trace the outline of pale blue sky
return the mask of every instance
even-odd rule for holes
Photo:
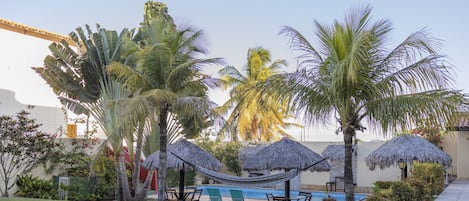
[[[224,57],[227,63],[241,68],[245,63],[248,48],[260,46],[270,50],[274,59],[287,59],[289,63],[289,72],[297,66],[294,59],[298,52],[293,52],[289,50],[286,37],[277,35],[282,26],[291,26],[307,36],[310,42],[315,42],[313,24],[314,20],[330,25],[334,19],[342,20],[346,12],[359,6],[369,5],[373,7],[372,20],[387,18],[393,22],[394,30],[391,34],[390,45],[400,42],[411,33],[426,27],[436,38],[443,40],[442,53],[448,56],[455,67],[456,88],[469,92],[469,62],[465,61],[469,54],[469,27],[467,22],[469,18],[469,3],[462,1],[423,0],[411,1],[387,1],[383,0],[371,1],[354,0],[324,1],[303,0],[293,1],[243,0],[230,1],[210,0],[184,1],[170,0],[162,2],[168,6],[170,15],[174,18],[177,24],[191,25],[204,30],[208,49],[211,57]],[[137,27],[143,18],[143,5],[147,0],[122,0],[106,1],[90,0],[70,1],[48,0],[35,1],[26,0],[4,1],[0,9],[0,17],[10,20],[58,33],[67,34],[79,26],[89,24],[94,28],[97,22],[104,28],[118,30]],[[223,103],[228,97],[217,92],[212,97],[219,104]],[[207,72],[216,76],[217,68]],[[42,59],[37,62],[42,64]]]

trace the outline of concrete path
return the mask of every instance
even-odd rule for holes
[[[437,197],[435,201],[468,201],[469,199],[469,178],[457,178],[457,179],[448,185],[441,194]]]

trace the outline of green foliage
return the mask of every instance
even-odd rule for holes
[[[414,201],[414,192],[413,188],[409,182],[403,181],[396,181],[391,185],[392,193],[392,200],[399,201]]]
[[[439,194],[443,191],[444,187],[444,171],[442,165],[433,163],[414,163],[412,170],[412,180],[417,184],[423,185],[421,191],[417,193],[424,195],[430,195],[430,196]]]
[[[241,147],[241,145],[236,141],[231,141],[231,142],[223,144],[219,144],[219,145],[215,147],[215,151],[214,156],[227,167],[228,171],[233,172],[235,175],[240,176],[241,174],[241,166],[238,158],[238,154]]]
[[[374,190],[377,189],[375,190],[384,189],[389,189],[391,186],[393,182],[391,181],[376,181],[374,184],[373,188]]]
[[[179,170],[172,169],[168,169],[166,180],[166,186],[173,187],[175,187],[179,185]],[[195,172],[190,170],[186,170],[185,172],[184,181],[184,185],[186,186],[190,186],[195,184]]]
[[[393,181],[377,181],[374,183],[373,190],[374,194],[368,198],[367,199],[373,200],[377,200],[386,199],[384,198],[391,199],[393,190],[392,192],[391,186],[393,183]]]
[[[238,158],[238,154],[241,147],[238,141],[234,141],[227,143],[223,143],[219,141],[210,140],[207,136],[197,140],[196,143],[197,145],[205,150],[210,153],[221,162],[222,162],[229,172],[231,172],[239,176],[241,175],[241,166]]]
[[[58,197],[58,193],[57,188],[54,188],[52,181],[48,180],[44,180],[37,177],[33,177],[32,175],[21,175],[23,176],[18,176],[16,183],[18,189],[16,193],[15,192],[15,196],[32,198],[51,199],[57,199]]]
[[[55,135],[51,135],[40,131],[39,128],[41,125],[36,123],[35,119],[30,119],[27,112],[21,111],[15,116],[0,116],[0,157],[7,160],[0,160],[0,165],[3,170],[2,185],[0,185],[1,196],[8,196],[8,191],[15,185],[15,176],[28,173],[40,163],[46,163],[50,157],[56,154],[63,146],[62,144],[56,142]]]

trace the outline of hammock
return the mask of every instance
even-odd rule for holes
[[[232,175],[220,173],[220,172],[210,170],[193,164],[183,159],[174,153],[169,151],[175,156],[192,167],[194,167],[194,170],[201,173],[206,176],[216,181],[226,184],[239,186],[258,187],[262,187],[267,185],[271,185],[287,181],[293,178],[299,174],[299,169],[293,169],[287,172],[268,175],[265,175],[253,177],[240,177]]]
[[[212,179],[219,182],[226,184],[238,186],[257,187],[262,187],[267,185],[271,185],[290,180],[296,176],[297,176],[299,172],[298,169],[294,169],[287,172],[279,173],[275,174],[258,176],[254,177],[240,177],[232,175],[220,173],[220,172],[210,170],[199,166],[195,166],[195,170]]]

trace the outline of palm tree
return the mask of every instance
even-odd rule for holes
[[[165,186],[167,153],[166,149],[169,129],[168,123],[177,120],[183,129],[173,129],[174,132],[182,133],[186,131],[193,131],[205,126],[201,120],[207,117],[214,106],[213,102],[208,100],[208,87],[221,87],[221,81],[201,73],[201,66],[208,64],[217,64],[222,61],[218,58],[203,59],[198,57],[206,53],[199,42],[202,32],[187,28],[180,30],[176,30],[174,25],[163,18],[157,18],[150,21],[144,22],[139,34],[142,40],[143,47],[134,54],[134,65],[125,65],[121,63],[114,63],[108,67],[108,71],[126,86],[130,91],[139,92],[142,101],[149,103],[154,108],[148,111],[148,117],[155,122],[159,130],[160,150],[160,161],[158,175],[158,194],[163,195]],[[163,201],[165,196],[160,196],[159,200]],[[193,123],[192,127],[188,127],[188,122]]]
[[[72,49],[67,43],[54,43],[50,45],[51,54],[44,59],[44,67],[33,68],[49,84],[63,104],[74,113],[81,114],[91,115],[96,122],[100,125],[107,137],[107,142],[111,147],[118,165],[117,169],[118,179],[118,195],[120,199],[126,199],[130,198],[130,187],[127,182],[126,168],[123,159],[123,142],[126,140],[130,153],[134,153],[133,145],[134,139],[133,135],[135,134],[137,139],[141,139],[145,124],[140,120],[139,125],[129,119],[125,119],[109,116],[118,112],[115,107],[109,107],[110,102],[128,98],[131,94],[125,89],[111,81],[106,71],[107,66],[113,62],[128,62],[128,56],[137,48],[131,41],[133,33],[125,29],[119,34],[115,31],[111,31],[98,27],[98,32],[93,32],[87,25],[86,28],[88,32],[86,36],[81,28],[77,28],[70,36],[80,48],[77,50]],[[131,169],[135,170],[132,179],[132,187],[136,193],[136,197],[144,197],[146,190],[142,190],[136,189],[138,178],[135,174],[138,170],[140,159]],[[125,129],[116,128],[118,125],[127,125]],[[140,112],[132,117],[135,118],[142,115]],[[136,132],[131,128],[137,127]],[[137,147],[142,143],[137,143]],[[133,158],[132,154],[128,155]],[[128,112],[124,114],[132,114]]]
[[[271,96],[267,93],[263,93],[256,85],[260,83],[264,83],[271,75],[278,74],[280,68],[286,65],[286,60],[278,60],[271,62],[270,52],[262,47],[248,49],[248,57],[244,76],[236,67],[228,65],[219,71],[225,84],[225,88],[232,87],[230,91],[230,99],[217,110],[225,114],[232,111],[227,120],[232,130],[238,130],[239,136],[242,140],[267,141],[279,139],[280,136],[288,136],[284,128],[294,125],[300,126],[283,120],[289,117],[287,109],[288,102],[279,102],[273,101]],[[235,135],[232,139],[236,140]]]
[[[425,29],[413,33],[391,50],[385,47],[388,34],[392,29],[391,22],[385,19],[372,23],[370,19],[371,8],[367,6],[356,10],[347,15],[344,22],[336,21],[330,26],[315,22],[316,34],[318,38],[318,47],[313,46],[305,37],[292,27],[284,27],[280,33],[290,37],[290,42],[292,49],[301,51],[299,69],[292,73],[287,73],[276,77],[277,81],[270,83],[270,88],[281,88],[281,97],[291,97],[290,101],[293,111],[303,115],[310,124],[327,122],[330,118],[335,117],[340,125],[338,132],[343,132],[345,147],[345,163],[344,167],[346,200],[353,200],[352,142],[357,130],[362,132],[365,128],[364,123],[373,128],[382,130],[385,134],[400,129],[409,129],[423,121],[435,126],[442,127],[449,124],[458,109],[462,104],[468,104],[467,97],[458,91],[451,88],[452,79],[451,72],[451,66],[447,63],[446,58],[438,53],[438,41],[432,38]]]

